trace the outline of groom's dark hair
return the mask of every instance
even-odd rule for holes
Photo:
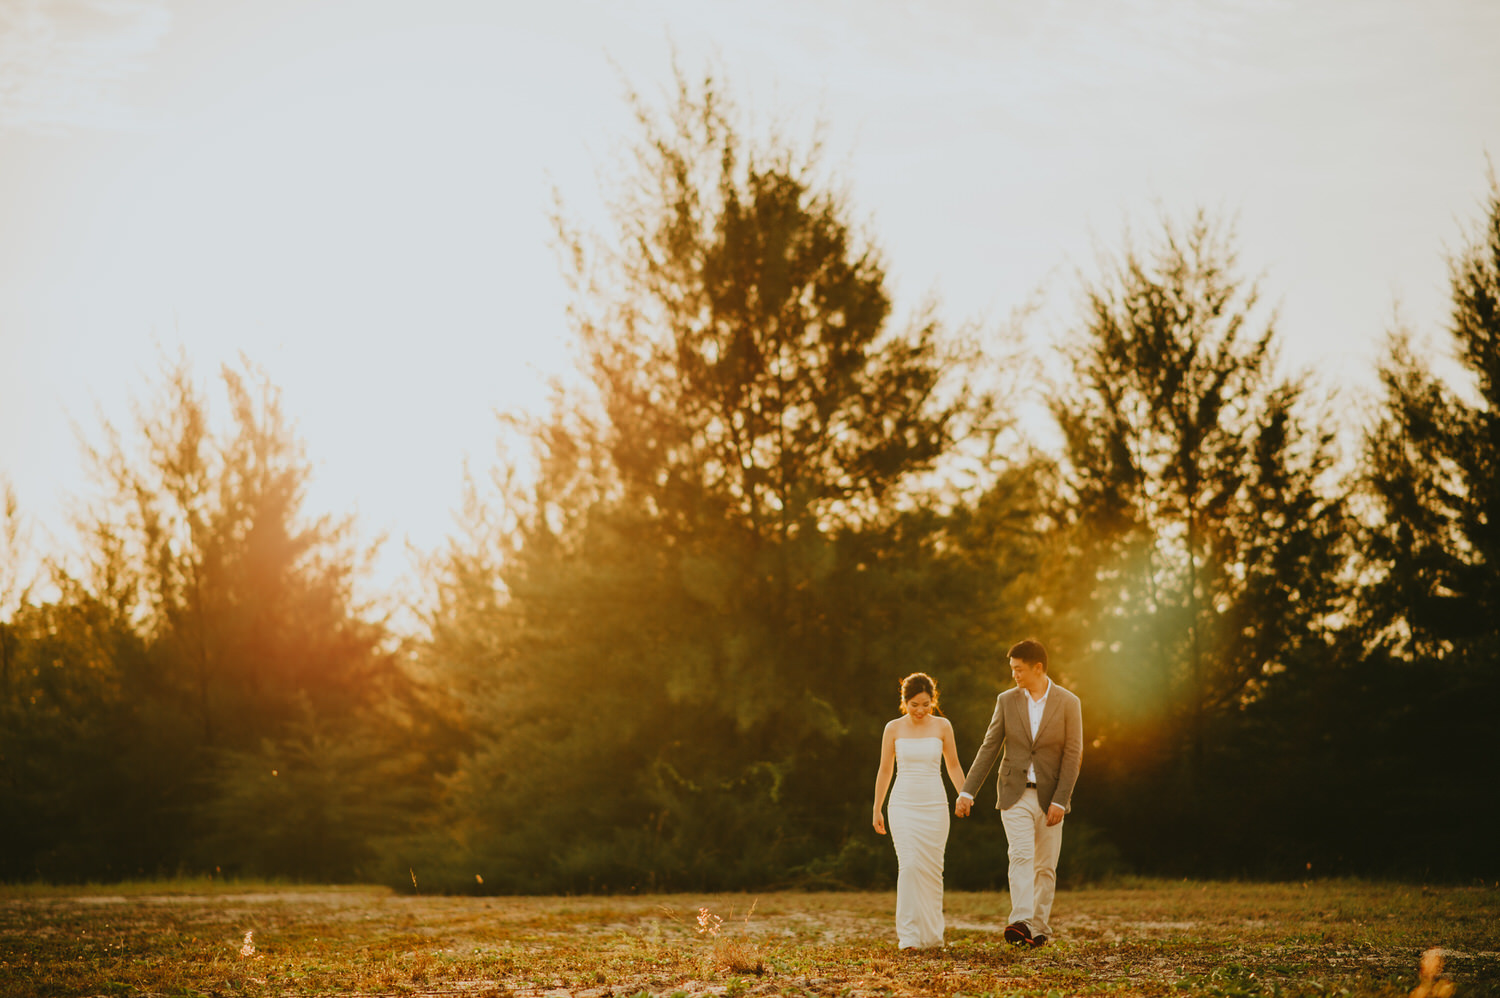
[[[1047,651],[1041,642],[1031,639],[1026,639],[1013,645],[1008,652],[1008,658],[1013,658],[1035,664],[1040,664],[1045,670],[1048,665]]]

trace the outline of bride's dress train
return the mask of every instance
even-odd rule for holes
[[[941,778],[942,739],[938,737],[916,738],[907,737],[895,740],[897,774],[887,809],[889,827],[899,862],[896,915],[899,948],[921,948],[943,945],[943,865],[950,820],[949,805]]]

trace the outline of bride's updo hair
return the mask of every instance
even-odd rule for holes
[[[932,713],[941,716],[938,706],[938,695],[937,684],[928,674],[917,672],[906,677],[900,681],[901,698],[900,709],[903,714],[907,713],[906,702],[913,697],[922,693],[927,693],[932,699]]]

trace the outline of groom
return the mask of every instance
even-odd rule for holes
[[[975,795],[993,766],[1003,742],[1005,746],[997,784],[998,802],[1009,846],[1008,876],[1012,908],[1003,937],[1012,944],[1035,947],[1045,946],[1051,931],[1049,920],[1055,889],[1055,876],[1064,819],[1080,769],[1083,738],[1080,701],[1076,695],[1052,682],[1047,674],[1047,652],[1040,642],[1025,639],[1009,649],[1009,665],[1017,687],[1000,694],[983,742],[974,759],[954,808],[958,818],[969,815]]]

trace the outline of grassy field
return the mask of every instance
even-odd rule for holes
[[[1416,988],[1422,951],[1441,945],[1457,998],[1500,993],[1500,888],[1432,888],[1351,882],[1269,885],[1157,881],[1061,893],[1054,913],[1057,943],[1036,951],[1013,950],[999,937],[1008,904],[1004,894],[949,893],[947,946],[940,951],[898,953],[892,925],[894,893],[803,893],[521,898],[404,897],[382,888],[232,885],[186,881],[76,888],[0,886],[0,995],[665,995],[1019,995],[1053,998],[1069,995],[1408,995]],[[699,932],[698,912],[702,907],[726,920],[715,936]]]

